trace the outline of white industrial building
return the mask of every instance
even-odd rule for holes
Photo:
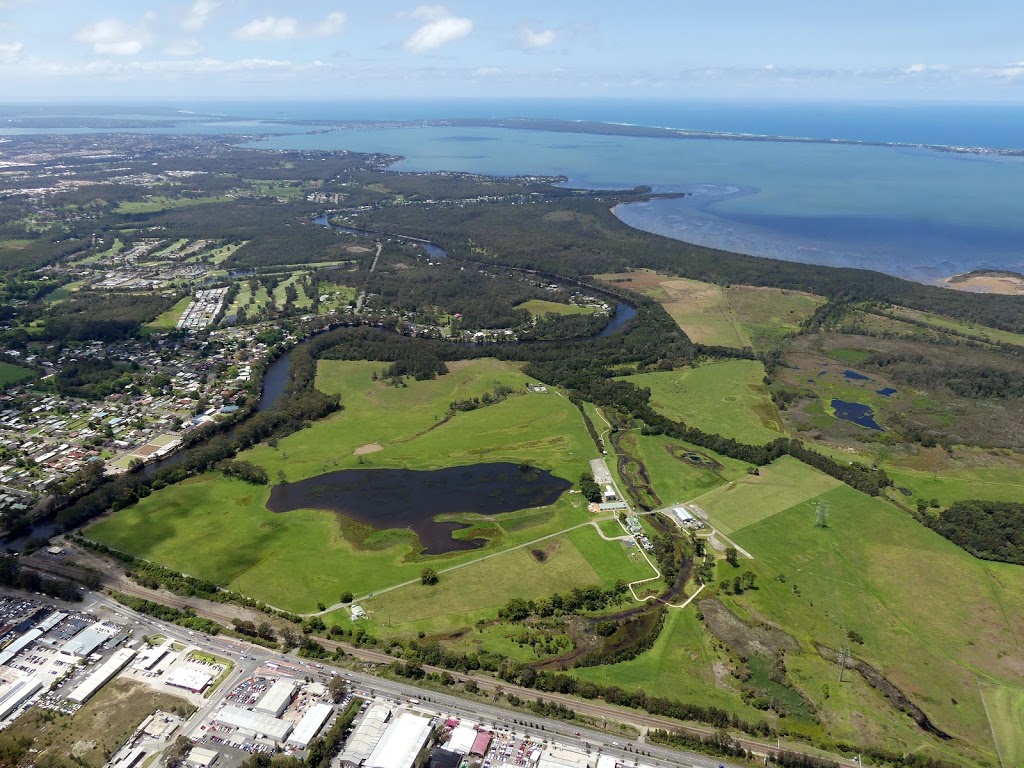
[[[318,703],[311,707],[304,715],[287,741],[299,749],[305,749],[313,738],[317,735],[333,714],[334,710],[331,705],[324,703]]]
[[[271,715],[277,717],[281,715],[291,702],[297,686],[296,681],[290,679],[282,678],[276,681],[263,696],[254,708],[255,711]]]
[[[33,695],[42,688],[42,682],[33,677],[16,680],[5,685],[0,690],[0,720],[4,720]]]
[[[363,768],[411,768],[418,754],[426,743],[431,731],[431,720],[408,712],[403,712],[389,724],[383,735],[366,761]]]
[[[175,687],[185,689],[197,694],[203,692],[213,681],[213,676],[195,669],[187,667],[178,667],[171,672],[165,679],[165,684]]]
[[[477,736],[477,730],[469,724],[463,722],[453,730],[446,748],[450,751],[462,753],[464,755],[468,754],[472,748]]]
[[[388,707],[380,703],[374,703],[369,708],[347,741],[345,750],[339,758],[340,764],[344,768],[357,768],[363,764],[374,750],[386,730],[392,713]]]
[[[61,646],[60,653],[80,658],[85,658],[92,654],[99,646],[111,639],[111,634],[101,628],[101,623],[96,623],[84,629]]]
[[[218,753],[213,750],[197,747],[193,747],[185,761],[187,765],[197,768],[208,768],[214,764],[218,758]]]
[[[244,734],[256,737],[262,736],[276,742],[284,742],[291,732],[293,724],[270,715],[245,709],[232,705],[228,705],[223,707],[214,718],[216,722],[236,728]]]
[[[136,652],[129,648],[122,648],[115,652],[109,659],[96,669],[77,686],[68,697],[69,700],[83,705],[90,698],[111,679],[123,669],[134,657]]]
[[[44,630],[38,627],[26,632],[10,644],[0,655],[0,666],[6,665],[10,661],[22,650],[30,645],[37,640],[44,634]]]

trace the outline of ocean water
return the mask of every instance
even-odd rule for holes
[[[146,132],[267,134],[251,146],[287,149],[342,149],[403,155],[395,170],[450,170],[505,175],[535,174],[567,176],[569,185],[592,188],[650,185],[660,191],[690,192],[686,198],[619,206],[615,213],[629,225],[690,242],[761,256],[809,263],[869,268],[929,283],[980,267],[1024,271],[1024,158],[981,154],[956,154],[920,148],[819,143],[809,144],[711,139],[659,139],[500,129],[412,127],[338,130],[313,134],[308,126],[264,123],[260,120],[416,120],[464,117],[534,117],[626,123],[734,133],[997,148],[1024,148],[1024,107],[977,105],[728,104],[707,102],[579,101],[518,101],[243,103],[159,105],[243,118],[229,122],[205,122],[191,114],[183,125]],[[0,118],[0,135],[47,131],[4,129]]]

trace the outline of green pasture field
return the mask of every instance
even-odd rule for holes
[[[327,300],[319,302],[319,312],[323,313],[340,307],[347,306],[349,302],[355,300],[358,292],[356,288],[346,285],[334,282],[319,281],[318,289],[321,297],[327,295],[336,294]]]
[[[946,507],[958,500],[973,499],[992,501],[1021,501],[1024,497],[1024,471],[1010,466],[996,465],[997,466],[960,467],[950,470],[925,471],[885,466],[885,470],[892,480],[895,486],[909,489],[913,493],[909,498],[900,494],[895,497],[913,506],[918,498],[929,502],[937,498],[941,506]]]
[[[188,295],[179,300],[174,306],[159,315],[150,322],[143,326],[143,330],[151,332],[161,332],[174,330],[178,322],[192,301],[192,296]]]
[[[494,619],[499,608],[514,597],[529,599],[567,591],[574,587],[597,586],[610,587],[620,578],[627,581],[652,575],[650,567],[642,559],[638,564],[620,543],[603,541],[590,525],[562,535],[476,562],[440,575],[439,583],[430,587],[415,583],[359,601],[368,612],[371,625],[386,634],[410,635],[420,631],[430,634],[447,633],[471,627],[480,619]],[[543,563],[530,550],[542,551]]]
[[[602,685],[615,685],[627,690],[642,689],[649,695],[719,707],[745,719],[760,720],[764,715],[745,704],[730,675],[724,671],[726,658],[716,647],[715,639],[705,630],[694,608],[680,610],[668,609],[664,628],[651,649],[632,660],[615,664],[573,669],[573,675]]]
[[[210,196],[195,198],[173,198],[162,195],[153,195],[146,201],[128,201],[120,203],[115,210],[116,213],[132,214],[141,213],[153,213],[165,210],[231,201],[231,197]]]
[[[559,303],[540,299],[532,299],[517,305],[517,308],[525,309],[529,311],[532,317],[537,318],[541,318],[548,314],[563,315],[572,315],[593,314],[598,310],[593,307],[587,307],[570,304]]]
[[[33,370],[7,362],[0,362],[0,388],[29,379],[37,375]]]
[[[305,509],[278,515],[265,509],[270,489],[209,473],[151,494],[137,504],[105,518],[88,528],[89,538],[215,582],[288,610],[314,611],[317,603],[334,604],[345,589],[361,595],[417,577],[425,562],[437,570],[568,528],[590,519],[582,496],[568,493],[550,507],[507,514],[494,519],[462,514],[455,517],[485,526],[491,543],[482,549],[419,558],[419,542],[405,531],[374,532],[329,512]],[[499,461],[526,462],[575,482],[595,452],[576,409],[561,396],[517,395],[496,405],[461,414],[437,427],[451,400],[481,395],[501,381],[521,389],[529,379],[512,367],[492,359],[453,364],[448,375],[398,388],[372,381],[371,373],[384,365],[364,362],[322,361],[317,383],[322,389],[341,392],[346,409],[280,441],[276,449],[261,445],[239,456],[262,465],[273,480],[282,472],[292,481],[342,468],[375,467],[426,469]],[[355,448],[377,441],[384,447],[380,452],[354,455]]]
[[[1024,688],[980,683],[984,703],[998,751],[1002,766],[1008,768],[1015,766],[1024,765]]]
[[[804,464],[789,456],[784,456],[771,464],[760,468],[758,475],[744,475],[739,479],[691,500],[708,513],[711,523],[728,536],[751,525],[804,502],[840,485],[839,481]],[[808,507],[813,522],[814,508]]]
[[[742,330],[756,349],[767,349],[778,343],[785,335],[799,330],[806,319],[810,318],[818,307],[825,303],[825,298],[803,292],[764,287],[744,286],[730,286],[726,293],[728,303]]]
[[[637,452],[647,468],[653,487],[666,504],[679,503],[700,495],[729,481],[745,476],[748,464],[663,436],[646,436],[636,433]],[[670,445],[700,452],[719,462],[723,468],[715,470],[697,467],[677,459],[666,450]]]
[[[1024,633],[1024,568],[975,559],[888,503],[841,485],[819,497],[830,504],[827,528],[815,525],[815,499],[807,500],[737,531],[732,537],[756,558],[742,565],[756,572],[760,589],[724,599],[741,614],[779,625],[801,642],[805,653],[786,662],[790,668],[804,659],[804,685],[811,696],[825,683],[838,690],[834,665],[820,665],[814,643],[836,648],[849,643],[854,656],[871,664],[926,712],[935,725],[953,735],[954,742],[941,742],[912,726],[909,739],[888,745],[893,748],[952,759],[959,766],[997,763],[977,679],[1020,687],[1018,638]],[[853,720],[833,722],[834,737],[859,744],[873,737]],[[909,719],[885,705],[893,722],[910,723]],[[858,700],[854,704],[865,713],[878,703]],[[864,644],[848,641],[847,629],[859,633]],[[852,732],[835,731],[844,723]]]
[[[763,382],[764,370],[760,362],[745,360],[731,360],[678,370],[634,375],[624,378],[640,387],[650,387],[652,407],[670,419],[682,421],[706,432],[718,434],[752,444],[763,444],[786,435],[774,405]]]

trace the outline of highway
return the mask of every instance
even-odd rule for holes
[[[438,673],[447,672],[460,682],[473,680],[482,691],[511,693],[526,701],[542,698],[565,706],[596,721],[603,720],[631,725],[644,733],[649,729],[675,730],[702,737],[713,735],[717,729],[607,704],[601,700],[589,700],[562,694],[521,687],[483,675],[471,675],[424,664],[424,671]],[[281,659],[281,654],[244,641],[221,637],[207,637],[135,612],[101,593],[91,593],[92,605],[98,605],[141,624],[149,632],[158,632],[233,660],[240,668],[216,693],[222,697],[242,676],[242,670],[247,675],[268,660]],[[145,588],[127,579],[122,573],[108,570],[99,575],[104,583],[127,594],[181,609],[189,608],[199,616],[230,626],[233,618],[240,616],[256,622],[274,619],[264,614],[234,606],[195,598],[187,598]],[[392,691],[400,697],[461,703],[462,708],[472,713],[483,712],[483,705],[450,695],[445,696],[402,682],[394,682],[363,673],[351,672],[352,680],[375,691]],[[729,763],[694,753],[677,751],[650,744],[633,746],[648,753],[666,766],[712,768]],[[544,733],[571,734],[584,731],[570,722],[541,718],[530,713],[493,706],[487,709],[508,723],[510,718],[544,725]],[[383,652],[317,636],[316,641],[329,651],[341,650],[355,659],[372,664],[390,664],[397,659]],[[632,760],[637,756],[623,749],[626,739],[588,730],[578,743],[585,741],[595,747],[618,754],[617,749]],[[733,737],[747,750],[763,757],[779,752],[779,745],[744,737]],[[47,562],[47,571],[67,576],[81,576],[81,569]],[[858,761],[829,755],[841,768],[861,768]],[[785,745],[790,751],[820,755],[800,745]],[[328,672],[311,669],[309,673],[327,680]],[[293,663],[300,658],[292,654]]]

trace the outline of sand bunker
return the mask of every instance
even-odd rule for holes
[[[384,447],[380,444],[375,442],[375,443],[366,444],[358,447],[353,451],[354,455],[363,455],[381,451]]]

